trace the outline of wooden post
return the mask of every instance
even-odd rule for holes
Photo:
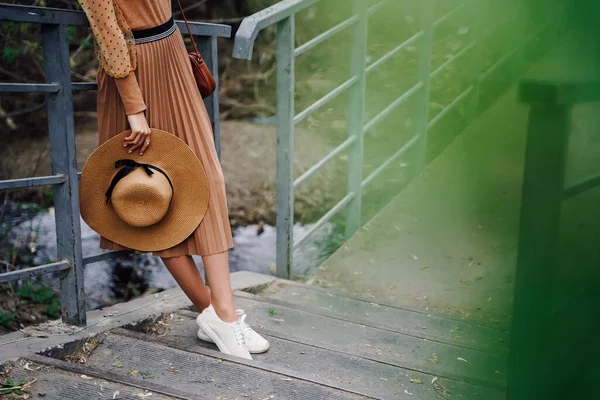
[[[554,350],[551,345],[553,289],[557,258],[559,227],[564,186],[565,166],[571,106],[533,103],[530,110],[524,172],[515,287],[515,300],[509,360],[508,400],[550,399],[554,398],[555,381],[552,377],[554,369],[561,368],[553,363]]]

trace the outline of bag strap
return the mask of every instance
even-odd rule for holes
[[[192,34],[187,20],[184,13],[180,0],[177,0],[181,13],[187,28],[189,36],[193,45],[194,49],[196,53],[200,54],[195,41]]]

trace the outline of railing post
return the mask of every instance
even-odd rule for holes
[[[467,99],[466,106],[466,124],[468,124],[478,115],[480,92],[481,66],[482,55],[483,25],[482,13],[483,3],[481,0],[470,0],[467,5],[469,6],[469,15],[472,21],[471,30],[469,36],[472,42],[475,42],[475,46],[473,47],[469,56],[469,69],[468,84],[473,88]]]
[[[216,83],[216,88],[214,93],[203,101],[204,103],[211,121],[216,149],[219,159],[221,155],[220,142],[220,129],[219,106],[219,81],[218,58],[218,48],[217,39],[214,35],[210,37],[205,37],[195,38],[202,56],[215,79]]]
[[[354,0],[353,7],[353,13],[359,17],[359,21],[354,26],[352,40],[351,73],[357,80],[350,93],[349,118],[349,136],[356,138],[349,150],[347,173],[347,192],[354,195],[347,206],[346,237],[349,239],[361,225],[362,201],[362,195],[361,191],[363,175],[364,122],[367,41],[368,29],[368,9],[366,0]]]
[[[552,327],[553,287],[558,255],[559,227],[564,186],[565,168],[571,106],[535,103],[531,105],[527,138],[523,184],[515,286],[515,300],[509,359],[508,400],[551,399],[556,379],[552,377],[552,371],[559,368],[552,359],[554,352],[551,339]]]
[[[277,232],[276,247],[276,275],[281,278],[290,278],[292,269],[293,234],[294,220],[294,189],[293,185],[294,175],[293,171],[294,153],[293,149],[294,141],[294,93],[295,81],[294,68],[295,60],[294,56],[295,20],[293,15],[277,23],[276,30],[276,58],[277,62],[276,79],[276,137],[276,187],[277,217],[276,228]]]
[[[52,169],[52,174],[63,174],[66,178],[65,183],[55,186],[54,203],[55,211],[58,259],[68,261],[71,265],[71,269],[61,277],[61,294],[62,320],[67,324],[86,325],[86,316],[81,239],[77,166],[75,143],[69,49],[66,26],[44,24],[42,28],[42,33],[45,79],[46,83],[58,83],[62,88],[56,93],[46,94],[47,103]]]
[[[419,139],[415,146],[414,155],[415,162],[411,169],[411,174],[413,177],[420,173],[426,164],[427,154],[430,91],[431,71],[431,58],[433,39],[434,7],[434,0],[422,0],[420,10],[420,29],[422,33],[419,46],[418,67],[418,81],[422,84],[416,104],[417,109],[415,115],[415,134],[419,135]]]

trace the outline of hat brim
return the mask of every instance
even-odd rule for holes
[[[209,187],[204,168],[189,146],[183,141],[172,134],[158,129],[152,129],[151,144],[142,157],[137,150],[129,155],[123,145],[123,140],[131,131],[122,132],[98,147],[90,156],[84,166],[79,184],[81,217],[92,229],[107,239],[129,249],[148,252],[168,249],[184,241],[197,229],[207,210],[209,199]],[[163,170],[172,182],[173,188],[173,196],[167,213],[158,223],[147,227],[134,227],[121,220],[106,201],[105,193],[116,171],[114,164],[118,159],[131,159],[137,162],[151,164]]]

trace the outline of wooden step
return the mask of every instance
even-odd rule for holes
[[[106,371],[70,363],[52,358],[35,355],[15,362],[5,363],[5,372],[3,381],[10,379],[17,383],[22,380],[31,384],[25,389],[25,393],[32,395],[32,399],[57,400],[86,400],[105,399],[133,400],[148,399],[162,400],[185,399],[193,400],[197,398],[183,394],[175,389],[162,387],[146,382],[131,382],[130,377],[116,378]],[[177,396],[167,396],[160,392],[170,392]],[[6,398],[28,398],[19,396],[11,397],[7,394]]]
[[[138,338],[144,334],[130,331],[118,330],[121,334],[109,334],[88,359],[88,365],[103,369],[110,369],[115,374],[127,376],[133,372],[136,376],[145,377],[147,381],[161,385],[175,387],[198,398],[219,399],[241,399],[245,398],[256,399],[329,399],[336,400],[361,399],[363,396],[316,384],[306,380],[260,368],[260,364],[226,356],[216,351],[195,352],[172,347]]]
[[[373,326],[369,326],[323,315],[304,310],[297,304],[286,304],[281,302],[276,305],[259,296],[248,294],[239,294],[235,303],[249,314],[248,321],[260,331],[272,336],[371,360],[438,376],[503,390],[505,386],[506,357],[408,335]]]
[[[335,292],[314,286],[279,280],[270,285],[259,294],[269,299],[265,301],[281,300],[324,315],[335,316],[345,320],[351,320],[369,326],[376,326],[417,337],[497,354],[507,353],[508,349],[509,334],[507,331],[445,316],[436,315],[426,310],[418,310],[411,308],[405,308],[384,304],[372,299],[351,298]]]
[[[366,396],[381,399],[407,399],[432,400],[441,398],[439,391],[443,392],[445,388],[457,398],[500,400],[505,398],[500,390],[480,387],[451,379],[437,377],[435,386],[432,382],[437,376],[410,369],[400,367],[289,339],[269,335],[263,328],[255,328],[269,340],[271,347],[267,353],[253,355],[254,359],[274,371],[292,371],[291,375],[302,376],[316,383],[326,382],[341,389],[361,393]],[[182,311],[170,323],[168,330],[164,336],[144,336],[144,340],[148,340],[189,351],[202,351],[201,349],[216,349],[215,345],[201,341],[196,338],[197,327],[195,320],[196,312]]]

